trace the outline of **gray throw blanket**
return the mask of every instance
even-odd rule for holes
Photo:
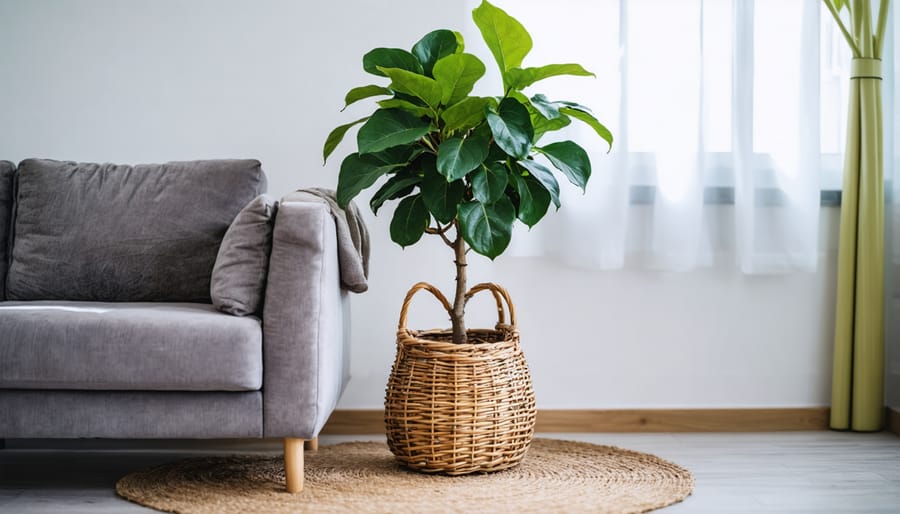
[[[351,202],[346,209],[341,209],[338,204],[333,190],[321,188],[307,188],[296,191],[299,195],[308,197],[309,201],[318,201],[328,205],[335,220],[338,243],[338,254],[342,287],[354,293],[361,293],[367,291],[368,266],[370,254],[370,247],[368,231],[355,204]]]

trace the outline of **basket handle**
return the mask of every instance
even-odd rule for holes
[[[419,282],[412,287],[407,294],[402,305],[398,327],[399,330],[405,330],[407,322],[408,309],[415,294],[422,290],[426,290],[432,294],[441,304],[448,314],[452,311],[450,304],[444,295],[434,286],[425,282]]]
[[[505,324],[504,300],[509,311],[510,326],[516,327],[517,325],[514,306],[508,293],[504,288],[496,284],[490,283],[481,283],[474,286],[465,294],[466,303],[476,294],[482,291],[487,290],[491,291],[496,303],[498,314],[498,325]]]

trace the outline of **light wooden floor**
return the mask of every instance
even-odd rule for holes
[[[662,513],[826,513],[831,514],[900,513],[900,438],[889,433],[854,434],[823,432],[793,433],[709,434],[543,434],[539,437],[556,437],[618,446],[653,453],[687,467],[694,473],[697,483],[694,494],[683,503],[664,509]],[[106,513],[153,512],[117,498],[113,489],[116,479],[130,471],[193,455],[244,451],[278,451],[277,442],[237,443],[226,441],[196,443],[180,441],[148,442],[99,441],[95,442],[33,441],[11,441],[6,450],[0,450],[0,512],[22,514],[45,513]],[[322,444],[354,440],[379,440],[379,437],[332,436],[322,438]]]

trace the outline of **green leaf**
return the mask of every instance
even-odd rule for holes
[[[489,107],[486,113],[486,118],[493,134],[496,144],[508,154],[519,159],[525,159],[530,151],[534,131],[528,110],[516,100],[511,98],[504,98],[496,110]]]
[[[559,112],[577,119],[587,124],[594,129],[597,134],[609,144],[609,150],[611,150],[613,141],[613,136],[611,132],[592,115],[589,113],[579,109],[568,107],[562,107]]]
[[[379,106],[386,109],[397,108],[411,113],[420,118],[430,115],[432,110],[427,107],[420,106],[406,100],[394,98],[383,100],[378,102]]]
[[[357,135],[358,150],[361,154],[374,153],[392,147],[411,143],[418,140],[429,132],[431,128],[430,123],[419,118],[414,115],[399,109],[378,109],[360,129]]]
[[[553,102],[560,108],[564,107],[568,107],[588,113],[592,113],[591,109],[583,105],[579,104],[575,102],[567,101],[557,101]]]
[[[563,141],[554,143],[537,149],[542,153],[550,160],[552,164],[564,174],[570,182],[580,188],[584,191],[591,174],[591,165],[589,157],[583,148],[577,144],[571,141]]]
[[[434,65],[433,72],[435,80],[440,84],[443,92],[441,103],[445,105],[452,105],[466,97],[472,90],[475,84],[485,73],[485,66],[477,57],[471,54],[462,53],[449,55],[441,59]]]
[[[387,76],[380,68],[394,68],[401,69],[420,74],[423,72],[422,66],[414,55],[402,49],[392,48],[375,48],[363,56],[363,67],[366,72],[379,76]]]
[[[341,208],[345,208],[349,202],[363,190],[371,186],[382,176],[398,168],[405,166],[405,164],[385,164],[371,155],[361,155],[356,152],[347,156],[342,163],[338,179],[337,193],[336,194],[338,203]]]
[[[463,35],[459,31],[454,31],[454,35],[456,39],[457,43],[457,47],[455,53],[460,53],[464,52],[465,48],[465,43]]]
[[[517,217],[529,227],[532,227],[542,219],[548,210],[551,200],[550,195],[543,186],[531,177],[523,177],[514,173],[509,175],[513,186],[519,197],[519,203]]]
[[[427,171],[421,186],[423,199],[427,208],[438,222],[446,224],[453,220],[457,213],[457,206],[462,203],[465,192],[465,186],[462,180],[456,180],[448,183],[444,176],[433,171],[429,174]]]
[[[395,146],[375,153],[367,154],[377,161],[383,164],[399,164],[406,165],[413,159],[425,151],[422,147],[414,144],[409,144],[405,145]]]
[[[462,235],[466,242],[478,253],[493,259],[502,253],[507,247],[511,239],[512,227],[516,215],[514,207],[508,197],[502,196],[498,201],[492,204],[486,204],[476,201],[464,203],[459,206],[459,220]]]
[[[530,174],[535,179],[546,189],[557,209],[560,207],[559,192],[559,185],[551,170],[539,163],[533,160],[521,160],[517,163],[527,170]]]
[[[384,202],[398,198],[410,193],[415,185],[421,182],[421,177],[398,174],[390,178],[373,196],[370,202],[370,206],[373,212],[377,215],[378,210],[382,206]]]
[[[427,107],[427,104],[420,99],[413,95],[407,94],[400,92],[395,92],[394,98],[400,100],[422,107]]]
[[[484,40],[494,57],[503,76],[507,70],[520,66],[524,58],[530,51],[532,47],[532,38],[522,24],[502,10],[494,6],[485,0],[480,6],[473,10],[473,20],[478,27]],[[504,77],[504,90],[507,85]]]
[[[390,89],[376,85],[367,85],[365,86],[357,87],[350,90],[345,97],[345,105],[342,111],[352,104],[360,100],[374,96],[391,95],[392,93]]]
[[[445,124],[444,129],[444,133],[451,133],[460,130],[466,130],[474,127],[480,124],[485,118],[485,108],[490,105],[496,106],[496,102],[493,98],[481,97],[468,97],[453,105],[444,110],[441,117]]]
[[[430,219],[430,214],[423,202],[422,195],[415,195],[406,198],[401,201],[397,207],[390,225],[390,229],[391,239],[402,247],[406,247],[415,243],[419,240],[428,226]]]
[[[549,120],[555,119],[561,116],[558,105],[554,102],[549,101],[545,95],[541,94],[537,94],[529,99],[530,104],[545,118]]]
[[[340,143],[343,139],[348,129],[355,125],[363,122],[371,118],[367,116],[346,124],[336,127],[327,137],[323,149],[323,166],[327,161],[327,159]]]
[[[505,79],[508,89],[521,90],[539,81],[550,77],[563,75],[582,76],[596,76],[593,73],[583,68],[580,64],[568,63],[566,64],[552,64],[539,67],[519,68],[518,67],[509,69],[505,74]]]
[[[420,99],[434,109],[439,105],[442,97],[442,88],[434,79],[402,69],[396,68],[387,68],[379,67],[378,69],[386,74],[392,81],[389,87],[394,91],[414,96]]]
[[[411,170],[423,179],[426,174],[437,174],[436,159],[436,155],[433,153],[423,152],[419,158],[413,163]]]
[[[487,163],[494,162],[501,162],[505,163],[510,160],[510,156],[497,145],[492,143],[490,146],[488,158],[486,160]],[[480,127],[486,126],[485,124]],[[488,126],[488,131],[490,130]]]
[[[413,46],[412,53],[418,60],[421,64],[425,75],[432,76],[432,71],[434,66],[437,61],[446,56],[456,53],[459,43],[457,40],[457,33],[449,30],[440,29],[431,32],[427,34]]]
[[[551,120],[545,119],[542,114],[536,113],[538,114],[532,114],[531,118],[534,126],[535,135],[532,142],[537,143],[546,133],[559,130],[571,124],[571,120],[568,116],[562,115],[559,117]]]
[[[534,132],[532,140],[534,144],[547,132],[558,130],[570,124],[571,120],[566,116],[559,113],[559,106],[557,102],[549,102],[544,95],[537,95],[531,100],[521,92],[513,91],[509,96],[516,99],[525,106],[529,113]],[[556,116],[550,119],[544,114],[544,110],[551,116]]]
[[[508,177],[509,173],[507,167],[503,164],[496,162],[489,165],[483,164],[473,175],[471,181],[473,197],[481,203],[492,203],[496,201],[504,194],[508,181]]]
[[[449,182],[457,180],[478,167],[488,155],[490,142],[488,138],[473,134],[469,137],[453,137],[442,142],[438,148],[437,161],[437,170]]]

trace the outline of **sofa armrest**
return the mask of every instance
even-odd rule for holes
[[[309,439],[317,435],[335,406],[349,378],[349,296],[340,286],[335,223],[327,206],[323,203],[301,200],[301,196],[289,195],[282,200],[276,215],[263,314],[263,338],[264,370],[263,383],[264,437],[285,437]]]

